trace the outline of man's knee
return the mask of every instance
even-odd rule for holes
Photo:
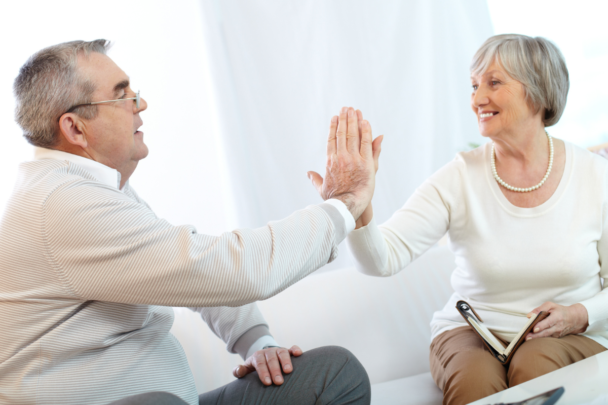
[[[297,366],[295,363],[302,360],[307,360],[307,367],[314,369],[316,374],[325,388],[322,397],[333,403],[332,398],[351,399],[353,404],[368,404],[371,400],[371,386],[367,372],[357,358],[351,352],[344,348],[336,346],[326,346],[307,351],[300,358],[292,358],[295,370]],[[341,403],[339,400],[335,403]]]
[[[555,356],[555,349],[554,344],[558,341],[553,338],[537,338],[523,343],[518,349],[514,355],[509,366],[508,374],[509,386],[514,386],[530,380],[560,368],[559,356]]]

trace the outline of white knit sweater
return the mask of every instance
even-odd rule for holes
[[[258,329],[267,330],[264,319],[254,305],[241,306],[276,294],[333,259],[337,253],[337,246],[355,223],[343,205],[335,201],[305,208],[285,219],[254,230],[242,229],[216,236],[201,235],[191,226],[173,226],[156,215],[128,184],[119,191],[120,173],[90,160],[66,154],[61,158],[53,151],[53,159],[43,159],[21,164],[17,184],[0,223],[0,404],[105,404],[126,396],[151,391],[168,391],[193,405],[198,404],[197,392],[185,355],[176,339],[169,333],[173,320],[172,306],[198,307],[205,321],[224,340],[231,352],[244,333]]]
[[[432,339],[441,333],[466,324],[455,308],[456,300],[465,299],[473,306],[490,329],[509,342],[526,321],[526,314],[548,300],[563,305],[581,303],[587,308],[590,325],[585,335],[608,348],[608,290],[601,290],[608,277],[608,160],[566,142],[566,167],[558,188],[550,199],[538,207],[522,208],[512,205],[502,193],[490,170],[490,143],[471,151],[458,154],[455,159],[429,178],[389,220],[380,226],[374,222],[353,232],[348,236],[348,245],[356,258],[359,270],[373,276],[390,276],[402,270],[448,232],[449,246],[456,258],[456,267],[450,280],[455,292],[442,310],[435,313],[431,323]]]

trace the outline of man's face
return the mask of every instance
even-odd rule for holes
[[[98,113],[94,119],[84,121],[85,134],[88,146],[87,151],[93,159],[122,173],[132,173],[139,161],[148,155],[148,149],[143,140],[143,132],[137,130],[143,123],[139,113],[147,108],[147,102],[141,98],[139,110],[136,106],[135,100],[128,100],[101,104],[97,105]],[[91,102],[136,97],[130,86],[128,77],[108,56],[94,52],[85,57],[79,57],[78,66],[79,72],[93,82],[96,87]]]

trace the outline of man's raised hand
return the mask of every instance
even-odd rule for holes
[[[331,121],[327,147],[327,158],[325,179],[315,172],[308,172],[309,177],[319,193],[324,200],[332,198],[340,200],[344,203],[356,221],[370,203],[373,195],[375,184],[375,175],[382,137],[372,141],[372,133],[370,123],[362,118],[361,111],[356,111],[352,108],[343,107],[338,118],[334,116]]]

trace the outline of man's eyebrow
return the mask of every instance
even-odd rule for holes
[[[128,87],[129,87],[130,83],[128,79],[127,79],[120,82],[115,85],[113,90],[115,98],[120,92],[120,91]]]

